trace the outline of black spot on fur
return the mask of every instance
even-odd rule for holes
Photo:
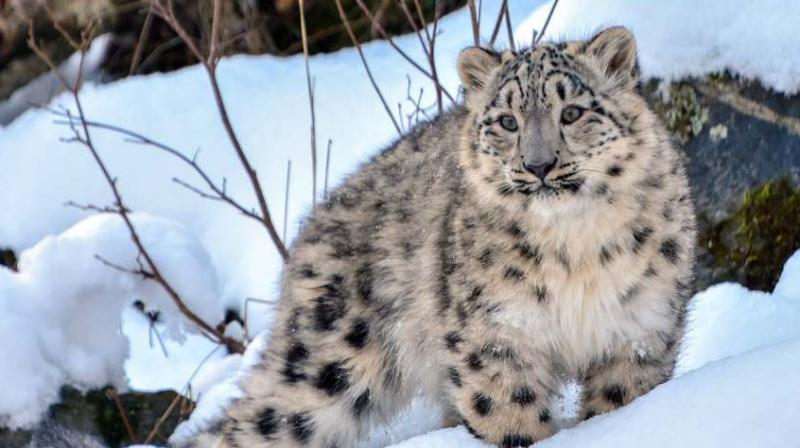
[[[640,289],[638,285],[633,285],[624,292],[620,297],[620,302],[624,304],[630,303],[639,293]]]
[[[494,404],[493,400],[488,396],[482,393],[475,393],[472,397],[472,402],[473,408],[478,415],[483,416],[488,416],[492,412]]]
[[[491,266],[494,262],[494,256],[491,249],[486,248],[479,256],[478,260],[480,264],[483,268],[487,268]]]
[[[512,266],[508,266],[505,271],[504,276],[509,279],[516,281],[520,281],[524,280],[525,276],[524,272],[517,268]]]
[[[345,336],[345,339],[351,347],[359,349],[363,348],[367,342],[369,334],[369,324],[363,319],[358,319],[353,325],[350,330]]]
[[[584,419],[585,420],[587,420],[596,416],[597,414],[597,412],[593,409],[588,409],[585,414]]]
[[[569,254],[567,252],[566,247],[562,246],[556,251],[556,257],[557,259],[567,272],[571,271]]]
[[[367,410],[370,402],[370,390],[366,389],[363,393],[358,396],[354,402],[352,407],[353,415],[357,418],[361,417]]]
[[[533,291],[536,298],[539,303],[542,303],[546,301],[548,296],[548,291],[546,287],[544,286],[536,286]]]
[[[372,286],[373,276],[371,267],[365,264],[358,268],[355,273],[356,291],[360,300],[365,303],[372,303]]]
[[[272,435],[273,435],[278,431],[279,427],[280,419],[274,408],[265,408],[258,413],[256,423],[259,432],[265,439],[270,440]]]
[[[623,172],[624,171],[622,167],[622,166],[615,164],[613,165],[612,165],[608,168],[607,173],[609,176],[616,177],[620,176]]]
[[[556,86],[557,90],[557,94],[558,94],[560,99],[563,100],[565,99],[565,88],[563,83],[559,81]]]
[[[308,414],[294,414],[288,418],[288,423],[292,434],[296,440],[302,444],[306,444],[314,434],[314,422]]]
[[[633,252],[636,253],[644,246],[649,239],[653,232],[652,228],[645,226],[638,226],[633,229],[632,235],[634,240]]]
[[[534,439],[529,436],[525,435],[517,434],[509,434],[504,437],[500,445],[501,448],[520,448],[518,447],[526,448],[534,443]]]
[[[456,387],[460,388],[463,384],[460,372],[454,367],[449,367],[448,370],[448,375],[451,381]]]
[[[608,184],[604,183],[599,183],[594,189],[594,194],[597,196],[604,196],[608,194],[609,188]]]
[[[308,358],[309,354],[308,350],[303,343],[299,342],[294,342],[290,344],[290,347],[287,353],[286,360],[291,363],[295,363],[300,362]]]
[[[344,361],[338,361],[325,365],[320,370],[315,385],[319,389],[323,390],[330,396],[336,395],[347,389],[350,385],[350,370],[343,366]]]
[[[659,250],[666,260],[674,264],[679,261],[680,253],[680,247],[675,239],[671,238],[666,238],[662,243]]]
[[[346,305],[347,293],[343,285],[344,279],[338,275],[332,276],[332,281],[324,286],[326,292],[314,299],[314,309],[315,329],[319,331],[330,331],[334,329],[335,322],[344,317],[346,313]]]
[[[482,440],[484,439],[483,435],[478,432],[471,424],[464,419],[462,417],[462,423],[470,434],[477,439]]]
[[[467,366],[474,371],[478,371],[483,369],[484,367],[483,363],[480,357],[477,353],[473,352],[468,355],[466,359]]]
[[[551,419],[551,415],[549,409],[545,408],[539,411],[539,421],[543,423],[548,423]]]
[[[521,386],[514,389],[511,396],[511,401],[523,407],[535,403],[536,399],[536,396],[533,390],[526,386]]]
[[[515,247],[521,256],[525,259],[533,262],[533,264],[537,266],[541,264],[542,259],[542,255],[538,245],[531,245],[525,241],[521,241],[516,244]]]
[[[621,385],[617,384],[608,387],[603,390],[603,396],[608,402],[617,406],[622,406],[624,402],[626,394],[625,388]]]
[[[445,336],[445,340],[446,346],[449,350],[457,353],[459,351],[458,346],[459,343],[463,342],[463,339],[458,332],[454,331],[450,331]]]
[[[600,251],[599,256],[600,261],[603,266],[607,265],[612,259],[613,255],[609,247],[604,245],[605,246],[602,246]]]
[[[294,384],[306,380],[307,376],[299,364],[309,358],[309,353],[305,345],[300,342],[293,342],[287,351],[286,358],[286,363],[281,373],[287,383]]]
[[[647,265],[649,266],[645,269],[644,274],[645,277],[651,277],[657,275],[657,271],[655,269],[652,265]]]

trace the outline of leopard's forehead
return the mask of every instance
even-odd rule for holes
[[[557,93],[564,89],[579,95],[587,94],[592,96],[596,95],[599,83],[595,76],[575,54],[579,50],[575,44],[544,44],[531,48],[524,49],[516,53],[501,66],[494,85],[495,94],[514,95],[521,95],[524,103],[516,105],[525,108],[529,108],[533,106],[549,107],[551,103],[547,86],[554,82],[558,84]],[[504,103],[509,104],[508,97]],[[497,101],[491,102],[496,105]]]

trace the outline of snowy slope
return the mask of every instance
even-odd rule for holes
[[[70,133],[44,111],[30,111],[0,130],[0,211],[0,244],[23,252],[19,275],[0,269],[0,336],[18,345],[0,350],[0,360],[16,368],[0,371],[0,422],[23,427],[34,423],[63,382],[86,388],[108,383],[140,389],[183,388],[197,366],[214,349],[205,340],[185,334],[186,328],[157,290],[132,276],[103,266],[93,258],[96,253],[125,266],[135,266],[131,248],[118,224],[63,205],[67,201],[106,205],[111,196],[84,148],[59,141]],[[206,201],[171,182],[173,177],[196,183],[192,173],[162,153],[126,142],[116,135],[98,131],[93,134],[129,205],[138,212],[154,247],[164,245],[163,264],[183,267],[169,271],[191,302],[211,322],[219,322],[226,306],[240,306],[245,297],[274,298],[281,262],[262,229],[222,205]],[[561,0],[548,35],[584,38],[603,24],[624,24],[637,34],[644,75],[672,78],[730,68],[788,93],[800,89],[800,56],[800,34],[794,28],[800,21],[800,3],[775,0],[765,3],[736,0],[649,2]],[[291,158],[293,166],[288,234],[290,239],[311,202],[308,108],[302,57],[285,58],[236,56],[223,60],[219,76],[233,122],[263,181],[274,219],[282,221],[286,162]],[[255,205],[217,116],[205,75],[198,66],[172,73],[134,77],[108,85],[88,85],[81,91],[88,118],[134,129],[192,154],[199,149],[199,161],[215,179],[227,178],[228,191],[247,205]],[[678,372],[684,373],[719,359],[777,342],[798,340],[800,258],[787,264],[787,274],[773,296],[754,294],[735,285],[720,285],[697,297]],[[397,135],[367,80],[354,50],[312,57],[311,66],[316,81],[317,135],[322,149],[329,138],[333,144],[331,173],[333,185]],[[424,87],[423,104],[432,104],[431,85],[381,41],[363,46],[372,69],[391,106],[412,107],[406,100],[409,76],[413,93]],[[458,80],[453,66],[458,50],[472,42],[468,15],[462,10],[446,17],[440,25],[436,59],[444,86],[455,95]],[[242,361],[216,353],[197,375],[194,389],[218,398],[206,401],[206,415],[212,415],[215,401],[236,392],[231,382],[224,383],[227,392],[207,391],[209,386],[231,376]],[[374,435],[371,447],[394,442],[437,427],[438,414],[422,403],[388,431]],[[518,42],[528,39],[532,27],[539,28],[550,5],[538,0],[510,0],[511,13],[518,24]],[[135,297],[163,311],[160,327],[170,358],[164,358],[158,343],[150,344],[148,323],[128,307]],[[788,371],[799,367],[787,351],[797,348],[789,342],[760,356]],[[271,314],[268,306],[254,306],[249,323],[252,330],[268,330]],[[664,388],[704,388],[707,375],[695,372]],[[500,0],[484,0],[484,36],[489,34]],[[425,440],[466,440],[470,437],[458,428],[430,434]],[[649,398],[641,413],[657,418],[659,406],[673,406],[666,398]],[[757,374],[733,359],[718,363],[743,378]],[[763,393],[788,412],[795,412],[797,403],[770,390]],[[404,36],[396,42],[422,62],[416,36]],[[68,97],[53,100],[52,107],[73,107]],[[591,422],[562,434],[578,433],[601,423]],[[622,426],[625,419],[599,418]],[[182,347],[177,342],[185,336],[191,342]]]

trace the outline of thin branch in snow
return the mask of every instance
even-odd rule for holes
[[[473,38],[473,42],[474,46],[480,46],[480,25],[477,11],[475,5],[475,0],[468,0],[468,6],[470,17],[472,29]]]
[[[311,75],[309,63],[309,54],[307,33],[305,19],[304,0],[299,0],[299,7],[301,27],[301,35],[304,58],[311,119],[311,128],[310,132],[311,146],[312,174],[312,208],[316,206],[317,178],[317,156],[316,133],[316,125],[314,95],[314,88]],[[283,240],[285,245],[285,227]]]
[[[212,27],[212,41],[210,45],[209,53],[206,57],[175,15],[173,0],[154,0],[153,6],[154,12],[166,22],[180,37],[204,68],[206,72],[211,85],[212,91],[222,124],[233,147],[240,164],[245,172],[255,194],[260,213],[259,218],[279,253],[286,262],[289,257],[289,253],[279,236],[272,220],[264,192],[256,171],[245,152],[233,127],[222,95],[217,76],[217,69],[222,53],[218,43],[219,37],[218,22],[221,16],[221,0],[214,0],[214,13]]]
[[[435,84],[440,86],[442,93],[452,102],[456,102],[451,94],[445,89],[441,85],[438,79],[418,63],[395,43],[391,36],[385,29],[378,19],[370,11],[363,0],[355,0],[357,4],[371,24],[373,28],[383,40],[405,60],[421,73],[430,79]],[[427,56],[428,51],[423,44],[423,49]],[[411,23],[412,27],[416,30],[416,23]]]
[[[555,10],[559,0],[553,0],[553,3],[551,7],[547,17],[541,31],[534,35],[531,47],[535,47],[539,43],[543,37],[549,24]]]
[[[248,314],[250,302],[254,302],[259,303],[266,305],[276,305],[278,302],[278,300],[267,300],[250,297],[245,298],[244,314],[243,318],[244,324],[244,331],[245,339],[249,341],[250,340]]]
[[[505,21],[509,46],[512,51],[516,51],[514,38],[513,33],[513,29],[511,21],[511,18],[508,5],[507,0],[506,0],[504,4],[505,14]]]
[[[214,328],[188,308],[180,295],[162,274],[154,260],[144,245],[139,234],[130,217],[130,211],[125,204],[118,188],[116,178],[112,176],[94,143],[86,121],[86,116],[79,92],[81,78],[76,79],[74,83],[66,83],[64,77],[58,77],[65,82],[64,86],[70,93],[77,109],[77,116],[73,117],[69,111],[66,113],[68,124],[74,135],[75,141],[80,143],[88,150],[108,185],[114,198],[113,206],[127,228],[129,235],[137,250],[141,261],[137,261],[145,267],[140,270],[152,275],[152,280],[158,283],[171,299],[181,313],[189,320],[199,327],[203,333],[211,334],[215,340],[226,345],[233,352],[240,353],[244,351],[244,347],[240,342],[226,336]],[[57,69],[55,65],[35,39],[34,28],[30,27],[28,38],[28,45],[52,71]],[[89,26],[81,35],[81,41],[75,49],[80,54],[79,67],[82,67],[88,49],[91,43],[94,26]]]
[[[119,414],[127,433],[130,440],[134,444],[138,444],[139,442],[138,438],[128,418],[127,413],[114,387],[108,387],[105,392],[106,396],[113,402]]]
[[[348,34],[360,57],[362,64],[375,91],[384,107],[385,111],[389,116],[398,134],[402,135],[402,132],[391,110],[373,76],[363,52],[362,48],[354,32],[343,8],[340,0],[335,0],[335,1],[340,18],[345,27]]]
[[[286,243],[288,216],[289,201],[290,195],[291,169],[291,160],[288,159],[286,176],[285,193],[284,210],[283,219],[282,240]]]
[[[329,180],[330,158],[332,146],[332,139],[329,139],[327,147],[326,156],[325,174],[324,179],[324,189],[323,196],[327,199]]]

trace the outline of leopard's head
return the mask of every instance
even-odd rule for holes
[[[614,192],[639,179],[642,167],[652,162],[652,154],[658,150],[660,134],[651,132],[646,127],[659,125],[637,91],[638,77],[635,40],[625,28],[615,27],[602,31],[587,41],[556,44],[543,44],[517,52],[507,51],[500,53],[478,47],[466,48],[459,56],[458,66],[469,113],[462,140],[461,164],[468,177],[487,200],[493,200],[518,209],[558,210],[599,200],[608,201]]]

